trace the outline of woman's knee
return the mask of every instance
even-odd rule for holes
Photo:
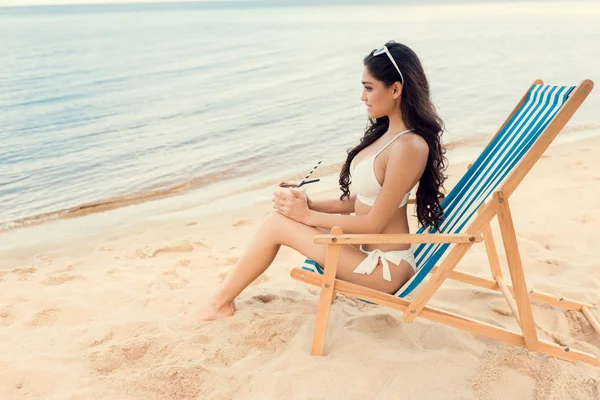
[[[259,229],[259,234],[263,237],[274,242],[274,243],[290,247],[294,247],[292,242],[295,242],[303,227],[306,228],[304,225],[283,215],[278,212],[273,212],[266,217]]]
[[[262,235],[266,235],[270,237],[276,238],[278,233],[280,233],[285,224],[290,220],[280,213],[276,211],[269,214],[263,221],[259,229],[259,231]]]

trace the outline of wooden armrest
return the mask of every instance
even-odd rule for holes
[[[477,243],[483,241],[483,237],[480,233],[471,235],[463,234],[354,234],[332,235],[316,235],[314,238],[314,243],[319,244],[402,244],[437,243]]]
[[[416,198],[409,198],[409,201],[408,199],[407,204],[416,204]],[[445,195],[441,195],[438,199],[439,204],[440,203],[445,199]]]

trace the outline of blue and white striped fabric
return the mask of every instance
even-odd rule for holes
[[[533,85],[528,93],[524,103],[485,149],[453,189],[442,202],[444,217],[439,233],[448,234],[462,233],[468,223],[486,199],[490,196],[524,156],[565,103],[574,87],[542,85]],[[410,294],[424,279],[450,246],[450,244],[421,244],[415,250],[417,273],[395,294],[403,298]],[[309,271],[323,274],[323,269],[313,260],[307,259],[301,268]],[[432,227],[424,227],[415,233],[420,234],[426,231],[431,231]]]
[[[524,103],[477,159],[458,183],[442,202],[445,220],[440,224],[440,233],[449,234],[461,233],[483,202],[490,196],[524,156],[565,103],[574,87],[542,85],[533,85],[528,93]],[[411,293],[423,280],[447,250],[450,244],[420,244],[415,251],[417,273],[395,294],[403,298]],[[430,227],[423,227],[416,234],[422,233],[430,229]]]
[[[310,259],[306,259],[303,264],[301,268],[308,271],[318,273],[322,275],[323,275],[324,272],[322,268],[314,261]]]

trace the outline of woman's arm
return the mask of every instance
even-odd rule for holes
[[[278,211],[291,218],[310,226],[317,226],[329,229],[337,225],[346,233],[381,233],[401,203],[405,195],[411,188],[414,182],[422,175],[426,165],[428,156],[428,145],[421,137],[407,138],[401,142],[392,144],[390,153],[385,170],[384,183],[373,206],[367,214],[361,215],[334,215],[309,209],[306,205],[306,201],[300,192],[292,191],[295,197],[292,201],[281,198],[277,199],[274,206]]]
[[[337,199],[319,200],[312,200],[308,197],[308,208],[314,211],[329,214],[347,214],[355,212],[355,205],[356,195],[352,195],[350,198],[342,200]]]

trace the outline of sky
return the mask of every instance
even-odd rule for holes
[[[128,3],[158,3],[171,2],[174,0],[94,0],[0,0],[0,7],[7,6],[23,6],[46,5],[84,4],[117,4]],[[227,2],[236,1],[252,1],[250,0],[176,0],[176,2],[210,2],[229,1]],[[568,0],[494,0],[497,2],[517,2],[521,1],[525,2],[548,1],[556,1],[560,2],[564,1],[568,2]],[[464,2],[477,2],[477,0],[461,0]],[[577,2],[595,1],[599,0],[579,0]],[[456,2],[456,0],[448,0],[448,2]],[[412,0],[413,3],[416,0]],[[443,2],[443,0],[438,1]]]
[[[21,6],[44,5],[53,5],[76,4],[99,4],[122,3],[142,3],[161,2],[165,2],[165,0],[0,0],[0,7],[5,6]],[[197,0],[177,0],[177,2],[190,1],[199,1]],[[209,1],[220,1],[218,0],[200,0],[204,2]]]

